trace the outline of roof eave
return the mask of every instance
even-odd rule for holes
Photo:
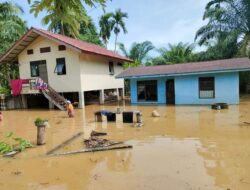
[[[217,70],[205,71],[195,72],[179,73],[163,74],[147,75],[131,76],[127,76],[117,75],[116,78],[119,79],[123,78],[124,79],[142,78],[146,78],[163,77],[168,77],[179,76],[192,75],[203,74],[220,73],[224,73],[237,72],[250,71],[250,68],[244,68],[240,69],[236,69],[222,70]]]
[[[33,32],[31,28],[30,30],[29,30],[19,39],[7,50],[5,54],[3,54],[0,58],[0,65],[3,61],[4,64],[3,60],[9,55],[11,51],[15,49],[16,46],[17,48],[18,44],[19,46],[21,42],[26,38]]]
[[[92,52],[93,51],[82,50],[82,53],[86,53],[89,54],[102,56],[114,59],[122,61],[131,63],[134,62],[134,61],[130,59],[124,58],[121,57],[121,58],[113,56],[110,56],[98,53]]]

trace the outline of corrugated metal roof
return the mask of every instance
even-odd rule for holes
[[[250,62],[249,58],[236,58],[232,59],[228,59],[211,61],[199,62],[188,63],[178,64],[167,65],[151,66],[145,66],[130,68],[118,75],[117,74],[117,78],[123,78],[138,77],[147,76],[168,75],[172,75],[189,74],[193,73],[212,72],[216,72],[240,70],[250,70]]]
[[[61,44],[63,44],[81,53],[86,53],[103,56],[106,57],[115,59],[127,62],[133,62],[133,60],[127,58],[108,50],[100,46],[89,43],[58,34],[53,33],[45,30],[34,28],[32,28],[18,40],[0,59],[0,63],[7,62],[12,62],[17,59],[17,55],[22,51],[32,42],[39,36],[42,36],[48,38],[57,42]]]

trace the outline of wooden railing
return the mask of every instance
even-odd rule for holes
[[[29,79],[29,83],[25,84],[22,85],[22,89],[21,94],[36,94],[41,93],[52,103],[61,110],[65,110],[66,108],[67,100],[51,87],[52,86],[47,85],[47,88],[42,90],[37,90],[36,87],[36,79]]]
[[[36,79],[29,79],[29,83],[25,84],[22,85],[22,89],[21,94],[36,94],[40,93],[39,90],[38,91],[35,87]]]

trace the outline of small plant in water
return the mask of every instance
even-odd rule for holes
[[[7,133],[5,137],[6,138],[5,142],[3,141],[0,142],[0,154],[3,154],[14,151],[14,150],[22,152],[23,151],[27,148],[33,147],[33,145],[27,140],[19,137],[15,137],[13,132],[9,132],[11,133]]]
[[[36,126],[45,125],[47,125],[48,120],[47,119],[43,119],[38,117],[39,118],[36,118],[34,122]]]

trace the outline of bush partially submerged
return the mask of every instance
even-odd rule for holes
[[[48,120],[47,119],[43,119],[38,117],[38,118],[35,119],[34,123],[36,124],[45,123],[43,122],[48,122]]]
[[[34,146],[27,140],[23,138],[17,137],[15,137],[13,132],[11,132],[7,134],[5,138],[5,142],[3,141],[0,142],[0,154],[5,154],[13,151],[15,151],[13,150],[22,152],[23,151],[27,148],[30,148]]]

